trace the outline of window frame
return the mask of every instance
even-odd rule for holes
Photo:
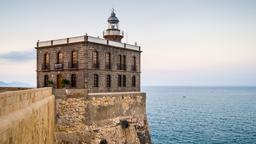
[[[94,79],[93,83],[93,87],[99,87],[99,75],[98,74],[94,74],[94,76],[93,81]]]
[[[126,81],[127,83],[126,76],[127,75],[123,75],[122,78],[122,86],[125,87],[126,87]]]
[[[48,84],[49,80],[49,77],[46,73],[46,75],[44,75],[44,87],[48,87],[49,86]]]
[[[77,50],[73,50],[71,53],[71,62],[72,66],[73,64],[77,64],[78,62],[78,51]]]
[[[43,64],[49,64],[50,63],[49,54],[47,51],[45,54],[44,52]]]
[[[118,80],[117,78],[118,82],[116,83],[118,83],[118,87],[122,87],[122,75],[118,75]]]
[[[57,64],[63,64],[64,60],[63,57],[63,55],[64,57],[63,52],[59,51],[57,54]]]
[[[108,52],[105,54],[105,66],[107,69],[111,69],[111,54],[112,53]]]
[[[136,87],[136,76],[134,74],[132,77],[132,87]]]
[[[106,87],[109,88],[111,87],[111,75],[107,75],[106,78]]]

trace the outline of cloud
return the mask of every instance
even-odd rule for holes
[[[27,61],[35,59],[35,51],[33,50],[31,51],[12,51],[8,53],[2,54],[0,54],[0,59],[4,59],[10,61],[18,61],[16,62],[23,61]]]

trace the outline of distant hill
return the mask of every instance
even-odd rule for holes
[[[0,87],[33,87],[29,84],[24,82],[16,82],[18,81],[10,82],[6,82],[0,81]]]

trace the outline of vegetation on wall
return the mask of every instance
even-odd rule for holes
[[[53,87],[54,84],[52,80],[49,80],[48,83],[49,86],[52,87]]]
[[[65,88],[70,85],[70,81],[66,79],[63,79],[61,82],[62,87]]]

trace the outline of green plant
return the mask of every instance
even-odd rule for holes
[[[49,80],[48,83],[48,85],[52,87],[54,84],[52,80]]]
[[[69,85],[70,83],[70,81],[66,79],[63,79],[61,82],[61,84],[63,88]]]

